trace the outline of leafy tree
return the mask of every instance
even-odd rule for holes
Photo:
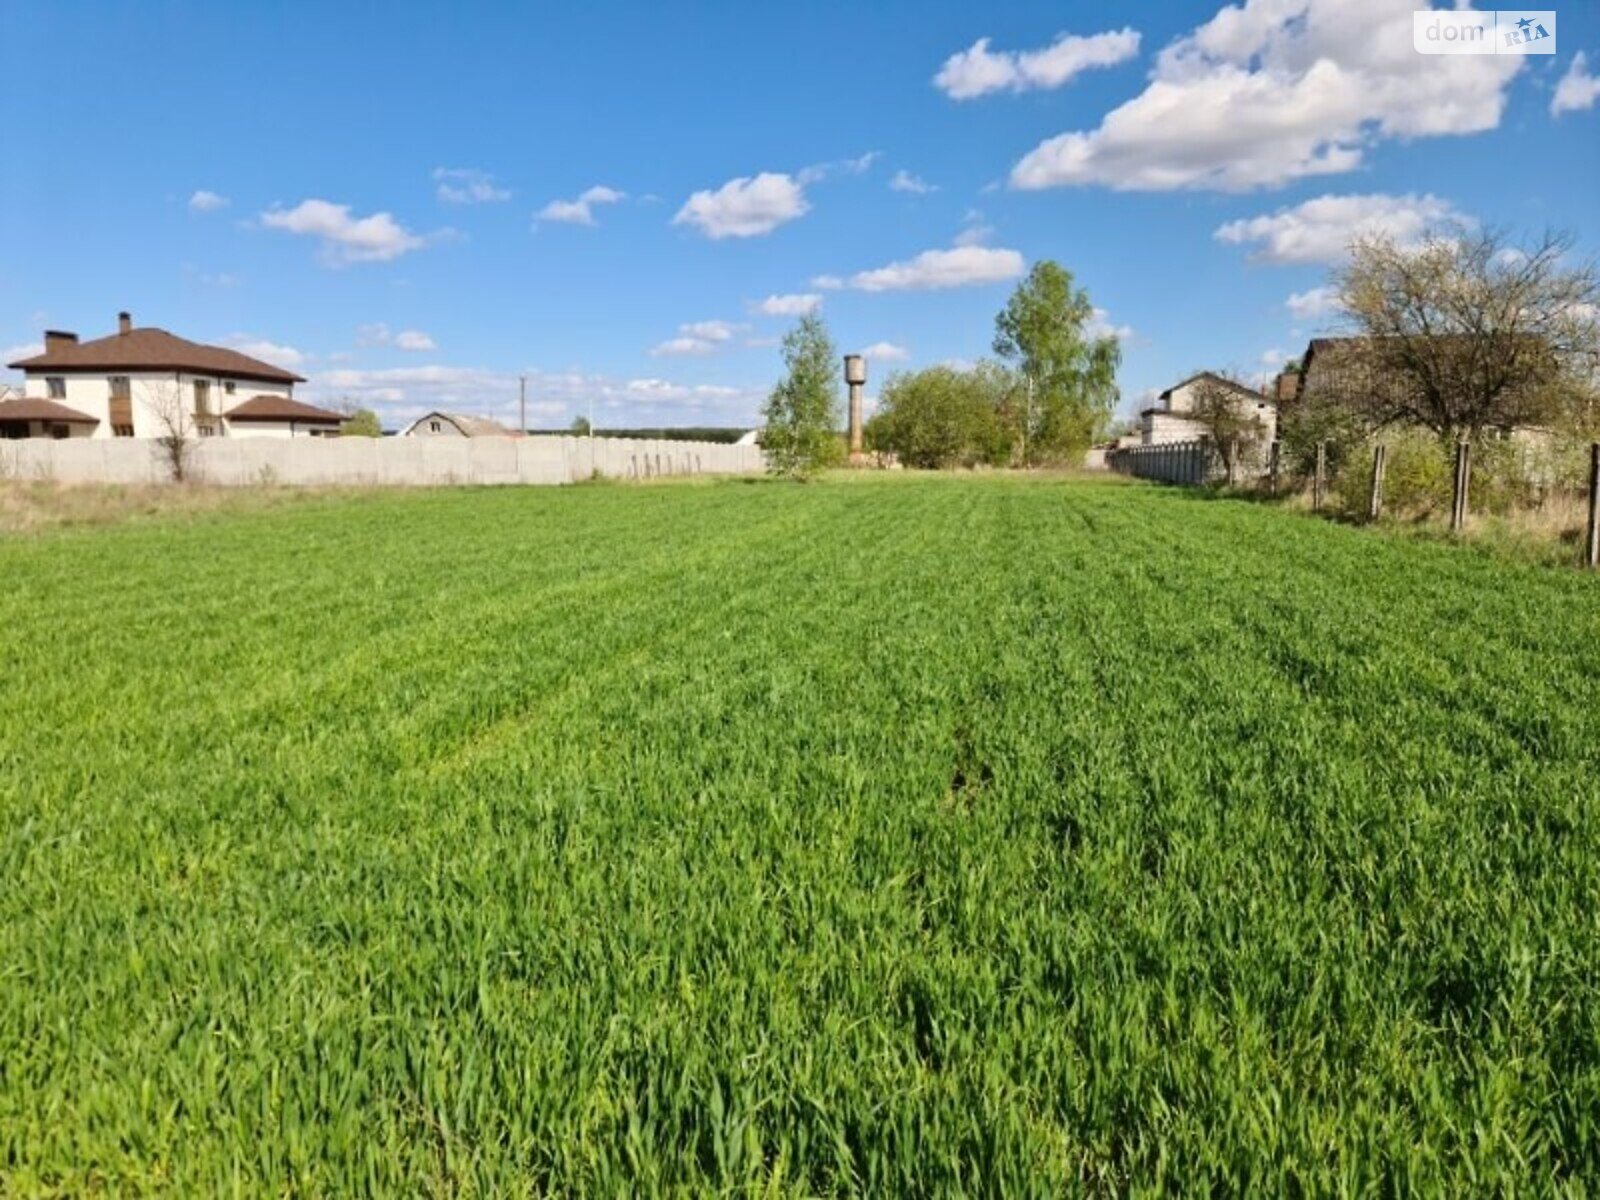
[[[1004,368],[985,362],[967,372],[944,366],[889,377],[881,395],[879,408],[865,430],[872,449],[894,453],[906,466],[936,469],[980,464],[1002,465],[1010,458],[1011,438],[1006,418],[1006,402],[1015,385]]]
[[[375,438],[383,436],[381,423],[376,413],[372,409],[358,408],[347,412],[340,430],[342,436],[355,436]]]
[[[784,336],[782,353],[788,372],[773,390],[764,409],[765,426],[761,441],[772,473],[800,479],[839,460],[842,448],[836,430],[839,422],[838,357],[822,317],[814,313],[805,316]]]
[[[592,427],[590,421],[585,417],[580,415],[574,418],[569,428],[570,433],[575,436],[589,436],[592,432]]]
[[[1011,406],[1022,463],[1076,460],[1108,422],[1119,397],[1115,376],[1122,356],[1116,336],[1091,336],[1094,309],[1086,292],[1074,287],[1071,274],[1056,262],[1047,260],[1036,263],[996,319],[995,353],[1016,364],[1021,374],[1021,390]]]

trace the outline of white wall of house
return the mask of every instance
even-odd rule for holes
[[[226,436],[246,438],[296,438],[330,436],[339,436],[340,426],[310,425],[304,422],[251,420],[235,422],[225,420]]]
[[[149,438],[164,436],[167,432],[158,415],[158,406],[175,388],[186,418],[195,412],[197,381],[207,385],[209,412],[223,416],[228,409],[256,395],[292,396],[292,384],[170,372],[128,373],[134,437]],[[52,399],[100,421],[88,435],[98,439],[116,437],[111,421],[111,375],[64,374],[52,375],[49,371],[26,375],[24,390],[29,398]],[[230,436],[285,436],[280,434],[264,433],[245,422],[233,427],[224,421],[224,432]],[[52,396],[50,379],[61,379],[65,394]]]
[[[1142,444],[1160,444],[1197,439],[1205,434],[1203,426],[1181,415],[1194,412],[1198,396],[1198,390],[1206,381],[1194,380],[1173,389],[1165,402],[1165,410],[1146,413],[1142,418]],[[1268,442],[1278,439],[1278,415],[1276,406],[1264,397],[1254,399],[1241,395],[1234,406],[1241,417],[1254,418],[1263,429],[1262,439]]]

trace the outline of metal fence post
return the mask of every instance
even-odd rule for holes
[[[1374,447],[1371,489],[1369,504],[1369,520],[1377,521],[1381,515],[1384,480],[1386,469],[1386,446],[1380,443]]]
[[[1269,492],[1273,497],[1279,493],[1280,483],[1281,457],[1281,441],[1275,438],[1270,444],[1269,453]]]
[[[1326,452],[1327,442],[1319,441],[1316,446],[1316,453],[1315,472],[1313,486],[1313,509],[1320,510],[1323,506],[1326,487]]]

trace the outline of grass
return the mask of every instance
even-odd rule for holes
[[[997,477],[782,485],[405,492],[0,539],[0,880],[0,1194],[1067,1194],[1159,1190],[1289,1193],[1586,1192],[1600,1183],[1600,703],[1600,581],[1169,489]]]

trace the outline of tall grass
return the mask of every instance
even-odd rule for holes
[[[1600,1179],[1600,844],[1600,607],[1591,581],[1162,489],[999,478],[812,485],[466,491],[391,496],[0,541],[0,880],[0,1192],[244,1194],[1074,1193],[1149,1189],[1285,1193],[1584,1191]]]

